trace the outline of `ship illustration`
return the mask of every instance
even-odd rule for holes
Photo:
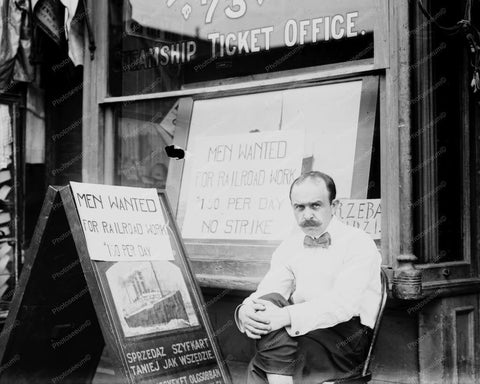
[[[156,275],[153,266],[152,268],[155,284],[147,284],[143,271],[136,270],[132,273],[124,280],[122,285],[126,291],[129,301],[128,305],[124,307],[123,316],[128,326],[132,328],[141,327],[149,327],[168,324],[171,320],[181,322],[184,326],[189,324],[189,319],[180,290],[167,290],[163,288]]]

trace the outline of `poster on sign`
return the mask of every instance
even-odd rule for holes
[[[71,186],[80,221],[87,241],[88,252],[92,260],[110,262],[99,267],[99,276],[108,288],[105,292],[115,310],[119,324],[125,337],[139,336],[197,326],[199,322],[194,310],[191,298],[181,271],[175,263],[170,236],[169,221],[164,215],[155,189],[145,189],[99,185],[72,182]]]
[[[101,289],[102,304],[108,314],[109,328],[114,330],[116,344],[120,346],[122,364],[132,383],[140,382],[170,380],[179,382],[204,377],[206,383],[228,383],[227,374],[218,362],[220,358],[199,291],[187,261],[174,219],[164,193],[158,194],[156,189],[137,188],[77,183],[71,183],[72,196],[78,213],[78,221],[85,236],[87,253],[95,272],[95,281]]]
[[[198,137],[190,147],[195,156],[195,160],[192,165],[185,217],[183,223],[182,234],[184,238],[210,239],[267,240],[280,240],[291,229],[288,223],[293,223],[288,194],[289,186],[301,173],[303,156],[304,137],[303,129],[291,131],[272,131],[222,136]]]
[[[370,235],[375,240],[381,240],[381,199],[340,199],[335,214],[341,221],[348,225],[361,229]]]

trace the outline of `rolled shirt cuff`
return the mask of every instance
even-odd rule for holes
[[[246,298],[245,298],[243,302],[239,305],[236,308],[234,314],[234,319],[237,326],[237,327],[241,333],[245,333],[245,329],[239,318],[238,313],[241,307],[246,304],[252,301],[251,297],[250,296]]]
[[[292,306],[285,307],[289,313],[290,319],[290,325],[285,327],[285,329],[290,336],[293,337],[297,337],[302,335],[301,331],[299,328],[299,322],[298,322],[296,317],[297,313],[297,311],[293,310]]]
[[[245,329],[241,323],[239,318],[238,313],[240,309],[244,304],[243,302],[242,304],[238,305],[235,310],[234,315],[234,319],[237,326],[237,327],[241,333],[245,333]]]
[[[313,324],[311,317],[306,313],[308,308],[305,308],[304,303],[300,303],[302,304],[293,305],[286,307],[289,312],[290,318],[290,326],[285,327],[286,331],[290,336],[295,337],[301,336],[308,333],[313,330],[320,328],[325,328],[333,326],[340,322],[338,319],[334,319],[331,314],[326,313],[321,315],[318,313]]]

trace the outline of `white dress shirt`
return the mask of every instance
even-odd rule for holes
[[[291,299],[294,304],[287,307],[292,324],[285,329],[292,336],[299,336],[320,328],[328,328],[351,319],[355,316],[359,316],[362,324],[373,328],[379,305],[381,294],[380,271],[381,257],[374,242],[369,235],[361,230],[344,224],[334,216],[325,230],[331,237],[331,245],[327,248],[318,247],[306,249],[303,244],[305,234],[300,231],[282,242],[273,254],[270,269],[260,283],[256,291],[246,298],[244,303],[268,293],[278,292],[287,300]],[[235,317],[240,330],[244,332],[243,326],[238,322],[237,309]]]

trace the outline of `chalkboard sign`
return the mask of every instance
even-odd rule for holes
[[[230,384],[229,373],[221,357],[214,333],[209,322],[201,294],[185,256],[185,251],[165,194],[154,189],[148,189],[72,183],[71,187],[49,188],[6,324],[0,338],[0,382],[25,383],[39,382],[70,383],[99,381],[117,383]],[[102,380],[98,380],[98,364],[109,360],[108,370],[104,368]]]

